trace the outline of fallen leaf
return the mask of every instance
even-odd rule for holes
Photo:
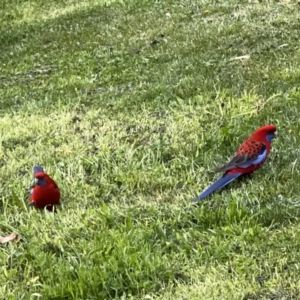
[[[240,60],[245,59],[246,60],[250,59],[250,55],[245,55],[241,56],[233,57],[232,60]]]
[[[5,237],[1,236],[0,237],[0,243],[3,244],[8,242],[13,241],[18,238],[18,234],[14,233],[11,233],[11,234]]]
[[[42,295],[38,293],[34,293],[30,296],[42,297]]]
[[[289,46],[287,45],[289,44],[283,44],[279,46],[278,45],[278,49],[285,47]]]

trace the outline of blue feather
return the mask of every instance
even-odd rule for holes
[[[275,138],[277,132],[276,131],[272,133],[271,133],[266,136],[266,140],[269,142],[271,142],[273,138]]]
[[[266,159],[267,155],[267,150],[264,146],[264,148],[262,148],[262,150],[254,160],[253,159],[249,161],[244,163],[244,164],[237,166],[240,168],[247,168],[252,165],[257,165],[261,163]]]
[[[40,172],[44,172],[43,168],[40,166],[34,166],[33,171],[34,171],[34,175],[35,175]],[[46,186],[47,183],[46,183],[45,179],[43,179],[39,178],[35,184],[41,186]],[[33,194],[33,189],[32,192]]]
[[[47,185],[47,181],[46,183],[45,179],[38,179],[38,182],[37,180],[36,185],[43,186],[43,187]]]
[[[192,200],[194,201],[191,202],[196,202],[203,199],[213,192],[217,190],[222,188],[235,179],[241,175],[243,173],[236,173],[234,174],[225,174],[214,182],[214,183],[202,192],[199,196]]]
[[[35,175],[36,173],[40,172],[44,172],[43,168],[40,166],[34,166],[33,170]]]

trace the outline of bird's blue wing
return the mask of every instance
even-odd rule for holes
[[[261,146],[260,151],[256,154],[248,153],[244,153],[238,154],[233,157],[230,162],[225,165],[221,167],[216,169],[215,172],[226,172],[235,168],[246,168],[252,165],[256,165],[261,163],[266,159],[267,155],[267,149],[265,145],[261,143]]]
[[[249,160],[242,164],[237,167],[242,168],[246,168],[252,165],[257,165],[261,163],[266,159],[267,155],[267,150],[265,146],[264,146],[258,154],[258,155]]]

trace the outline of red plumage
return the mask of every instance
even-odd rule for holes
[[[231,161],[225,165],[215,170],[217,172],[224,172],[228,174],[240,173],[245,174],[251,173],[261,167],[261,166],[265,161],[268,156],[271,149],[271,142],[272,138],[268,139],[268,136],[273,137],[276,132],[276,127],[273,125],[266,125],[259,128],[245,141],[242,144],[235,153]],[[248,162],[254,161],[259,155],[266,151],[264,157],[260,163],[256,164],[252,164],[245,168],[240,166],[244,165]]]
[[[197,202],[198,200],[203,199],[215,191],[222,188],[235,179],[244,174],[248,174],[260,168],[267,158],[269,154],[271,147],[271,140],[275,137],[276,131],[276,127],[273,125],[265,125],[256,130],[239,148],[235,153],[232,159],[225,165],[221,167],[216,169],[215,172],[221,172],[224,174],[219,178],[212,184],[203,191],[198,197],[193,200],[193,202]]]
[[[44,209],[45,207],[49,210],[53,211],[53,206],[60,204],[60,192],[59,188],[54,180],[46,173],[45,173],[41,167],[37,167],[39,171],[34,173],[35,182],[32,187],[30,194],[30,205],[32,205],[38,209]]]

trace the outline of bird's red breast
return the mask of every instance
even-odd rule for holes
[[[30,201],[36,208],[41,209],[45,208],[45,206],[48,210],[52,210],[54,204],[55,205],[56,205],[60,203],[60,191],[57,185],[53,179],[47,174],[43,172],[39,172],[35,174],[35,178],[39,180],[42,180],[46,183],[42,185],[36,184],[35,183],[32,189],[30,197]]]

